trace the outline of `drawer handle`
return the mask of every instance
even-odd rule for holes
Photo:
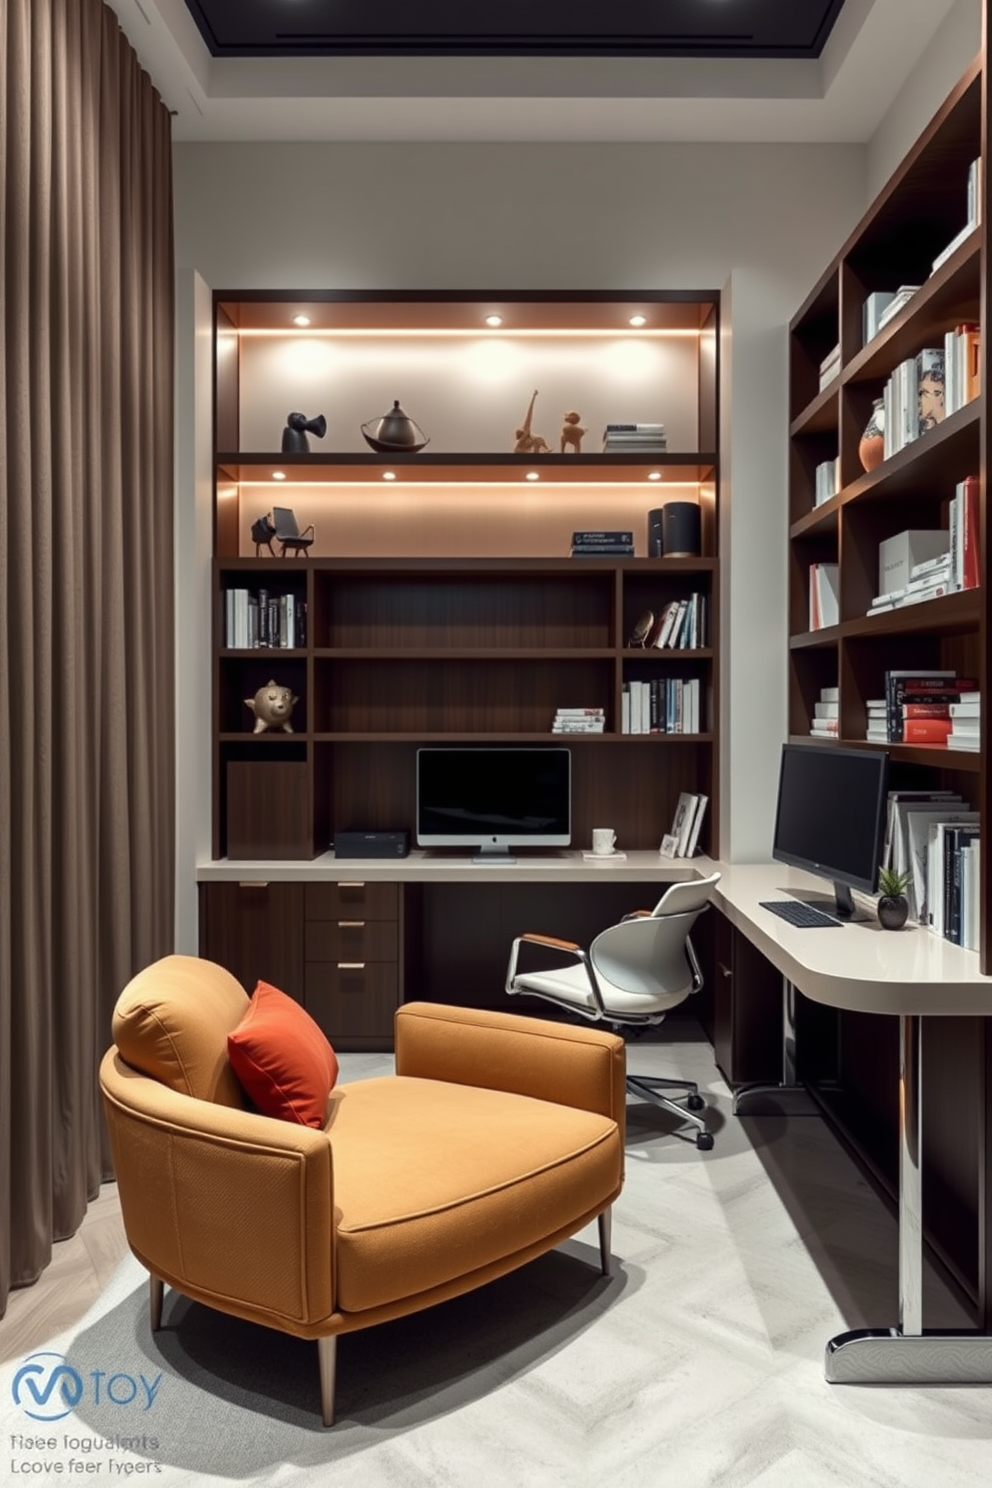
[[[366,923],[365,921],[348,921],[340,920],[337,922],[339,928],[364,928]]]
[[[718,962],[717,965],[720,972],[724,977],[732,977],[732,972],[730,968],[721,962]]]
[[[239,888],[244,889],[264,889],[269,886],[268,881],[239,881]]]
[[[340,970],[364,970],[366,965],[364,962],[338,962],[336,967]]]
[[[353,889],[365,889],[365,881],[339,881],[338,887],[342,889],[348,888]]]

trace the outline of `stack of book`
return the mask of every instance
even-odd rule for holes
[[[880,328],[880,318],[891,304],[895,297],[895,293],[890,291],[875,291],[868,296],[863,305],[863,344],[866,345],[877,335]]]
[[[817,507],[833,497],[839,489],[839,457],[821,463],[815,467],[814,478],[814,506]]]
[[[552,732],[557,734],[572,733],[603,733],[605,729],[605,710],[601,707],[558,707],[552,725]]]
[[[837,343],[820,363],[819,370],[819,386],[820,392],[840,374],[840,347]]]
[[[264,587],[253,593],[242,587],[225,590],[225,646],[234,649],[300,648],[306,646],[306,602],[292,593],[273,595]]]
[[[814,631],[837,625],[839,621],[839,569],[837,563],[816,563],[809,565],[809,630]]]
[[[920,285],[901,285],[878,315],[878,330],[882,329],[895,317],[920,289]]]
[[[648,734],[652,733],[691,734],[700,733],[700,684],[698,678],[690,679],[658,677],[648,680],[633,679],[623,684],[621,698],[621,734]]]
[[[981,706],[980,693],[977,689],[963,691],[959,694],[957,702],[948,704],[951,728],[946,741],[949,748],[977,751],[981,748]]]
[[[952,555],[948,552],[912,566],[910,570],[910,578],[905,585],[880,594],[873,600],[867,613],[871,615],[940,597],[953,589],[951,574]]]
[[[814,703],[814,716],[810,728],[810,737],[837,740],[839,733],[839,687],[821,687],[819,700]]]
[[[951,414],[964,406],[978,396],[981,379],[980,369],[981,339],[980,329],[977,323],[963,322],[944,334],[944,356],[945,376],[944,399],[945,413]]]
[[[701,826],[708,802],[708,795],[682,791],[679,797],[670,831],[664,835],[659,851],[665,857],[688,857],[695,854],[698,843]]]
[[[686,598],[669,601],[659,612],[647,636],[647,646],[662,649],[697,649],[707,646],[707,595],[695,591]]]
[[[633,532],[628,530],[573,531],[570,553],[572,557],[634,556],[634,541]]]
[[[866,710],[866,741],[884,744],[889,742],[888,719],[888,708],[885,698],[879,699],[868,699],[865,704]]]
[[[946,746],[951,729],[950,706],[961,702],[962,695],[974,692],[978,686],[977,680],[970,678],[958,678],[953,670],[919,669],[889,670],[885,675],[887,742],[935,746]]]
[[[667,447],[667,435],[664,423],[608,423],[605,428],[603,438],[603,452],[618,452],[635,453],[655,451],[665,451]]]
[[[890,790],[883,861],[886,866],[911,875],[906,892],[912,918],[947,938],[970,949],[978,949],[978,815],[962,797],[949,790]]]

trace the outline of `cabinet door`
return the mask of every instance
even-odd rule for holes
[[[303,1003],[304,997],[303,947],[304,939],[304,887],[303,883],[227,882],[200,884],[200,954],[232,971],[250,995],[259,979],[263,979]]]
[[[732,1087],[755,1082],[777,1082],[782,1076],[782,978],[770,962],[722,914],[716,913],[716,945],[713,983],[714,999],[714,1051],[717,1064]]]

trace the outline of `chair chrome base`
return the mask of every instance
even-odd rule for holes
[[[756,1084],[742,1087],[733,1094],[733,1114],[737,1116],[817,1116],[821,1113],[815,1101],[806,1089],[800,1085],[770,1084]]]
[[[872,1330],[853,1330],[838,1335],[827,1343],[825,1353],[825,1377],[829,1383],[872,1384],[925,1384],[992,1383],[992,1336],[974,1333],[928,1332],[918,1335],[905,1335],[897,1328]]]
[[[713,1136],[707,1129],[705,1114],[706,1106],[699,1094],[698,1086],[695,1082],[627,1074],[626,1085],[628,1090],[682,1120],[689,1122],[697,1128],[696,1145],[702,1150],[710,1150],[713,1145]],[[686,1105],[665,1095],[662,1091],[686,1092]]]

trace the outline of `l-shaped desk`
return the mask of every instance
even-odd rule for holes
[[[899,1324],[893,1328],[842,1333],[826,1344],[826,1379],[840,1383],[925,1383],[992,1382],[992,1334],[982,1331],[959,1334],[925,1332],[922,1325],[921,1022],[927,1015],[985,1017],[992,1015],[992,978],[979,973],[977,956],[919,927],[884,932],[873,917],[844,925],[841,930],[797,928],[761,907],[761,901],[790,896],[823,898],[824,880],[777,864],[732,864],[706,858],[670,860],[648,851],[596,861],[574,852],[524,858],[510,866],[476,865],[449,855],[414,853],[402,860],[338,860],[330,853],[311,862],[208,862],[198,869],[199,882],[345,884],[572,884],[658,885],[658,897],[666,882],[721,872],[712,902],[782,975],[787,995],[795,987],[809,999],[839,1009],[899,1018]]]

